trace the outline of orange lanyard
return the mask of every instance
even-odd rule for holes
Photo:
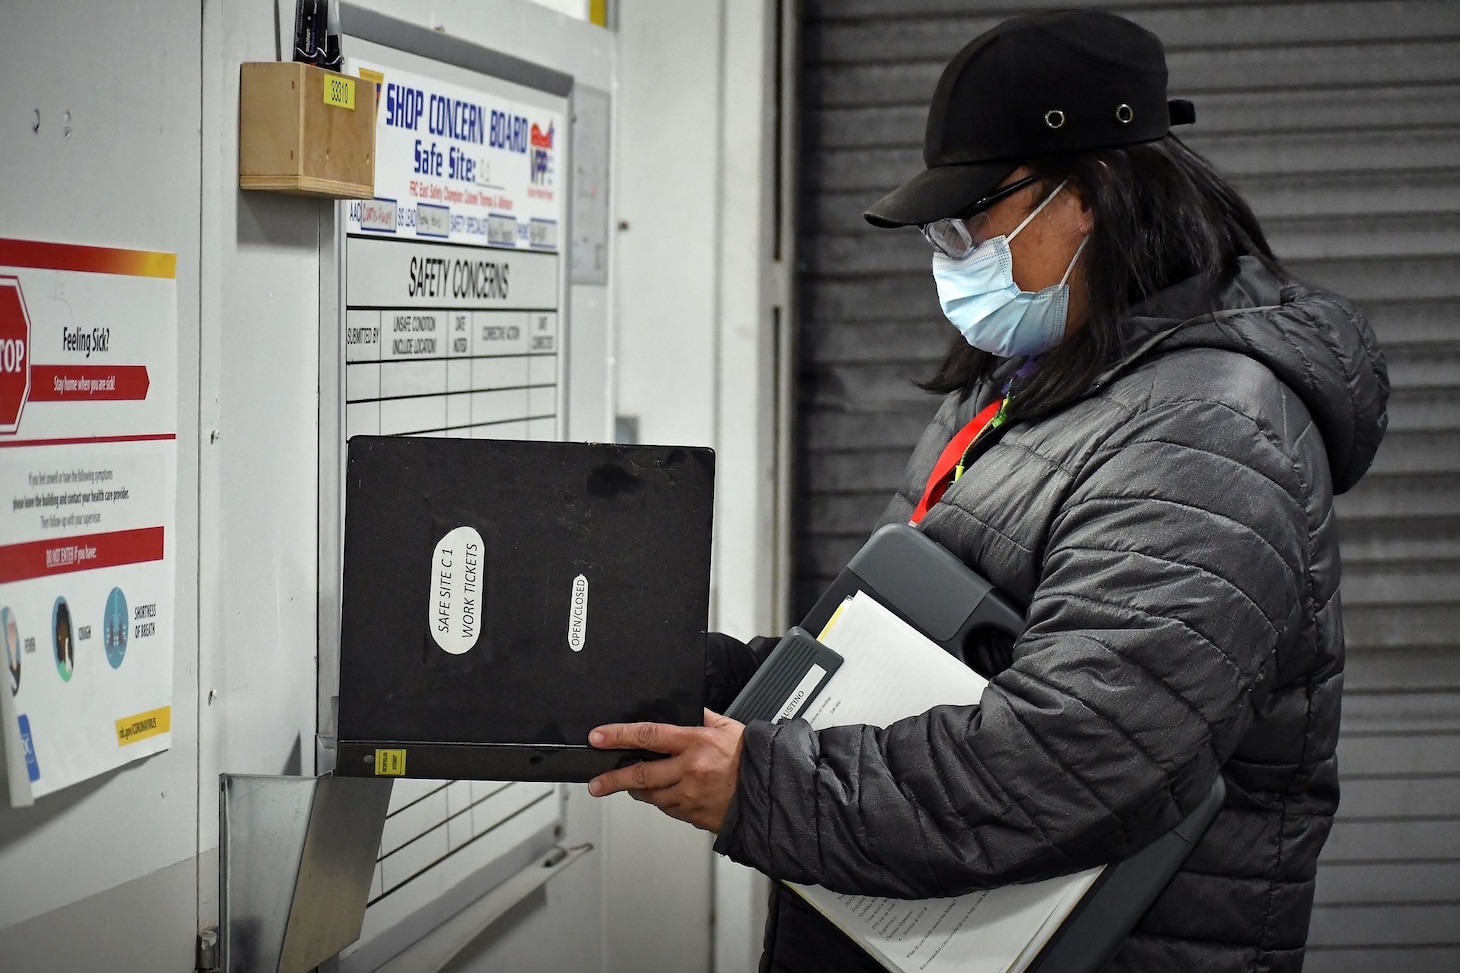
[[[939,501],[956,477],[955,473],[961,473],[962,460],[967,451],[980,434],[989,428],[1002,409],[1005,400],[1000,398],[989,405],[969,421],[952,439],[944,449],[934,466],[922,498],[909,520],[910,525],[918,525],[929,509]]]

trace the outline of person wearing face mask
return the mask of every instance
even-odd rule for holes
[[[925,899],[1060,875],[1130,855],[1172,828],[1224,775],[1226,803],[1185,864],[1111,961],[1110,971],[1299,971],[1303,961],[1318,856],[1337,804],[1336,744],[1343,660],[1333,499],[1366,473],[1386,429],[1387,370],[1370,327],[1348,301],[1291,277],[1273,254],[1251,209],[1220,175],[1170,131],[1196,118],[1191,103],[1167,100],[1165,54],[1157,37],[1119,16],[1070,10],[1011,19],[968,43],[942,72],[928,114],[923,171],[870,207],[865,218],[878,227],[918,227],[932,247],[930,283],[957,334],[926,389],[944,396],[881,522],[911,522],[1026,608],[1028,625],[977,706],[942,706],[886,727],[852,726],[813,731],[805,722],[739,724],[708,713],[704,728],[617,725],[594,732],[599,746],[647,746],[673,756],[606,774],[590,787],[598,795],[623,789],[717,835],[716,850],[771,877],[845,892]],[[762,971],[875,971],[878,967],[793,894],[777,888],[771,904]],[[710,645],[711,707],[724,707],[748,678],[768,645],[717,637]]]

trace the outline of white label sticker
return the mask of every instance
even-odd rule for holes
[[[459,526],[447,533],[436,545],[433,558],[431,595],[429,609],[429,627],[436,644],[450,654],[461,654],[471,650],[477,643],[481,631],[482,592],[481,582],[485,549],[482,536],[471,526]]]
[[[794,717],[827,672],[819,665],[813,664],[808,672],[774,718],[773,723],[781,723]]]
[[[580,574],[573,581],[567,636],[568,647],[575,652],[580,652],[585,644],[588,601],[588,582],[585,576]]]

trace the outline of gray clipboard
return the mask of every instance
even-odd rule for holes
[[[1024,616],[994,587],[947,550],[910,525],[889,525],[878,530],[851,560],[802,622],[779,643],[725,714],[740,721],[763,718],[780,723],[789,707],[799,715],[832,677],[834,668],[819,679],[804,700],[793,700],[794,692],[806,690],[815,667],[841,663],[840,656],[808,634],[821,631],[838,606],[853,594],[864,592],[988,678],[1009,664],[1013,643],[1024,627]],[[1104,967],[1179,869],[1222,806],[1225,796],[1225,782],[1219,774],[1202,802],[1177,825],[1146,848],[1105,867],[1099,878],[1033,961],[1024,973],[1096,973]]]

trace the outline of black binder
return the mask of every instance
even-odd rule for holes
[[[641,720],[699,726],[703,719],[704,649],[708,612],[714,456],[707,448],[402,437],[355,437],[348,441],[337,774],[579,782],[644,755],[589,747],[587,732],[603,723]]]
[[[800,715],[831,678],[841,658],[809,634],[821,631],[845,598],[862,591],[982,674],[991,676],[1008,664],[1010,648],[1025,624],[1022,614],[1000,592],[951,553],[909,525],[888,525],[878,530],[856,554],[803,621],[773,651],[725,714],[743,723],[756,718],[778,722]],[[1025,973],[1095,973],[1103,968],[1184,862],[1221,807],[1226,792],[1223,779],[1219,774],[1202,803],[1173,829],[1139,852],[1106,866],[1096,882],[1027,969]],[[794,693],[813,685],[806,698],[796,699]],[[826,675],[812,679],[818,666]]]

